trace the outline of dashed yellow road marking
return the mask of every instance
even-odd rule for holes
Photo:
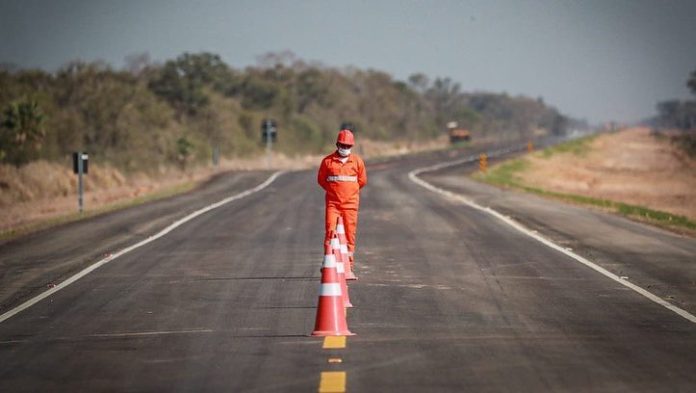
[[[328,361],[328,363],[342,363],[342,359],[340,358],[329,358]]]
[[[324,340],[323,347],[325,349],[341,349],[346,347],[346,336],[326,336]]]
[[[341,393],[345,392],[346,382],[346,372],[322,372],[320,381],[319,390],[317,390],[321,393]]]

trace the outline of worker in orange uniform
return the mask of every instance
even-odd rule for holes
[[[318,183],[326,191],[325,202],[325,245],[329,245],[330,241],[329,236],[330,230],[334,229],[339,216],[343,218],[347,241],[350,261],[350,270],[354,269],[353,256],[355,248],[356,231],[358,220],[359,196],[360,191],[367,183],[367,175],[364,162],[358,155],[350,153],[354,143],[354,135],[349,129],[342,129],[338,134],[336,145],[338,150],[323,158],[318,173]]]

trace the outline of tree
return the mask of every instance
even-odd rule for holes
[[[327,84],[323,80],[323,75],[321,71],[315,68],[310,68],[298,74],[297,81],[297,86],[296,90],[298,98],[297,110],[300,114],[304,113],[308,106],[312,103],[316,103],[320,105],[326,105],[328,102],[327,98],[329,91]]]
[[[266,80],[260,75],[251,74],[246,77],[241,86],[242,96],[242,106],[246,109],[266,110],[272,107],[276,98],[280,93],[280,88],[278,84],[271,81]]]
[[[204,92],[204,87],[209,86],[217,91],[224,92],[233,90],[233,76],[229,68],[218,55],[205,52],[204,53],[194,54],[185,53],[174,60],[167,61],[160,71],[159,76],[150,83],[150,87],[154,92],[167,100],[181,113],[194,114],[208,104],[208,98]]]
[[[176,145],[177,159],[182,169],[185,169],[188,162],[192,153],[192,150],[194,146],[184,135],[177,140]]]
[[[7,106],[3,112],[3,118],[0,124],[0,160],[19,166],[29,162],[36,157],[41,147],[45,134],[43,127],[44,117],[36,101],[26,100],[14,102]]]
[[[428,77],[422,73],[416,73],[409,76],[408,80],[411,87],[416,91],[420,93],[423,93],[427,91],[430,82]]]

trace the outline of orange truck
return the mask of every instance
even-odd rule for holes
[[[458,122],[452,121],[447,123],[447,127],[450,141],[453,144],[466,141],[470,141],[471,138],[471,134],[469,130],[459,127]]]

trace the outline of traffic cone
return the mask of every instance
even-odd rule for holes
[[[334,258],[325,258],[325,262],[322,268],[322,273],[321,284],[314,331],[312,332],[312,336],[339,336],[354,335],[348,329],[346,319],[345,312],[339,279]]]
[[[340,243],[340,251],[342,255],[343,260],[345,264],[345,276],[347,280],[358,280],[354,273],[354,265],[352,256],[350,256],[347,246],[347,239],[344,226],[342,217],[340,215],[337,220],[336,232],[338,235]]]
[[[337,235],[331,231],[331,240],[329,248],[327,252],[333,254],[331,255],[335,258],[337,271],[341,285],[342,295],[344,302],[344,307],[353,307],[353,306],[350,300],[348,288],[346,281],[345,272],[345,263],[340,252],[340,244]]]

